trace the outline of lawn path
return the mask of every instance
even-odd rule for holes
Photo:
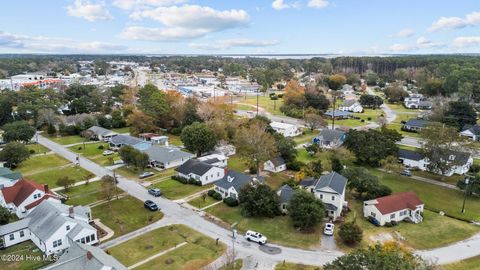
[[[460,190],[457,186],[450,184],[446,183],[436,180],[423,177],[413,175],[408,178],[410,178],[419,181],[447,188],[455,190]],[[380,171],[388,173],[386,170],[379,168]]]
[[[187,244],[187,242],[183,242],[171,248],[158,253],[146,259],[134,264],[134,265],[128,267],[129,269],[133,269],[146,263],[169,252],[181,247]]]

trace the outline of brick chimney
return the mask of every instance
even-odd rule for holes
[[[70,218],[74,218],[74,207],[72,206],[70,207],[69,208],[69,216]]]
[[[49,193],[49,189],[48,184],[44,184],[44,190],[45,194]]]
[[[93,254],[89,251],[87,251],[86,256],[88,260],[91,260],[93,258]]]

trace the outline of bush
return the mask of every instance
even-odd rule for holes
[[[170,177],[172,178],[170,179],[175,180],[184,184],[187,184],[188,183],[188,179],[181,177],[177,175],[174,175]]]
[[[367,120],[370,121],[373,119],[370,117],[368,117]]]
[[[187,181],[188,184],[200,186],[202,185],[201,181],[197,180],[193,178],[189,178]]]
[[[294,171],[300,171],[300,170],[305,164],[303,162],[296,160],[289,162],[286,164],[287,168],[288,169]]]
[[[231,207],[234,207],[239,205],[238,199],[237,201],[236,199],[229,197],[225,198],[224,197],[223,201],[225,204]]]
[[[349,222],[341,225],[340,226],[339,231],[339,235],[343,242],[348,245],[353,245],[361,242],[363,237],[363,232],[361,228],[356,224],[353,222]]]
[[[104,145],[99,145],[98,148],[99,150],[103,150],[104,149]]]
[[[278,97],[275,95],[274,95],[269,98],[272,100],[278,100]]]
[[[47,129],[47,133],[50,135],[54,135],[56,132],[56,130],[55,126],[51,125],[48,125]]]
[[[397,222],[393,220],[393,221],[390,222],[393,228],[394,227],[398,225],[398,222]]]
[[[222,200],[222,198],[221,194],[217,192],[214,190],[209,190],[207,194],[209,196],[218,201]]]
[[[252,174],[256,174],[257,172],[257,168],[254,166],[253,166],[249,168],[249,173]]]
[[[30,154],[34,154],[35,152],[35,150],[31,149],[29,151]]]
[[[78,150],[82,150],[83,149],[82,146],[80,146],[76,149]]]

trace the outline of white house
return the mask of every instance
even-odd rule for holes
[[[90,139],[102,141],[107,141],[107,142],[111,140],[111,138],[118,135],[119,134],[115,132],[98,126],[93,126],[86,130],[92,133],[91,134]]]
[[[127,135],[120,134],[111,138],[109,142],[109,148],[113,150],[119,150],[121,147],[126,146],[131,146],[138,150],[145,150],[151,147],[152,143],[138,138]]]
[[[340,147],[344,142],[346,138],[346,133],[340,130],[324,129],[320,131],[320,133],[313,139],[313,143],[318,145],[319,147],[329,149],[334,149]]]
[[[301,186],[306,189],[308,189],[319,199],[324,203],[326,210],[326,214],[334,220],[341,216],[343,209],[347,207],[347,203],[345,200],[345,190],[348,179],[341,175],[335,172],[333,172],[326,175],[322,175],[319,179],[312,181],[308,179],[304,182],[308,182],[309,187],[301,183]]]
[[[447,176],[451,176],[454,174],[462,175],[468,172],[470,168],[473,163],[473,159],[470,153],[455,151],[451,151],[449,155],[445,157],[444,156],[445,160],[448,160],[447,163],[453,163],[452,168],[443,175]],[[398,157],[402,164],[406,166],[412,168],[416,168],[425,171],[429,170],[428,166],[429,162],[428,158],[421,153],[409,150],[404,149],[400,149]],[[434,173],[440,173],[439,171]]]
[[[399,222],[405,220],[415,223],[419,223],[423,221],[422,215],[424,208],[424,203],[418,198],[414,192],[403,192],[366,201],[364,201],[363,207],[364,217],[368,218],[372,218],[376,220],[380,226],[386,225],[385,223],[394,221]]]
[[[205,162],[194,159],[190,159],[177,168],[175,170],[178,176],[187,179],[193,178],[199,181],[204,185],[212,183],[217,181],[223,178],[225,174],[224,169],[219,167],[214,166]]]
[[[199,160],[212,165],[215,166],[223,168],[227,167],[228,163],[228,157],[222,154],[218,154],[214,153],[215,154],[212,154],[197,158]]]
[[[277,122],[271,122],[270,125],[275,131],[281,134],[286,137],[293,137],[297,136],[301,134],[301,129],[294,125],[285,123]]]
[[[357,100],[351,99],[349,100],[345,100],[342,104],[338,109],[341,111],[346,111],[356,113],[360,113],[364,111],[363,107]]]
[[[467,137],[475,141],[479,141],[480,139],[480,126],[478,125],[465,125],[460,133],[460,135]]]
[[[265,171],[269,171],[275,173],[281,172],[286,170],[286,164],[285,160],[281,157],[278,157],[264,162],[264,169]]]
[[[195,156],[196,155],[186,152],[182,151],[175,147],[171,147],[154,145],[143,151],[145,153],[149,156],[149,161],[152,166],[159,168],[166,169],[180,166],[181,165]]]
[[[255,183],[256,179],[248,175],[238,172],[234,170],[229,170],[224,176],[223,178],[216,182],[214,188],[217,192],[221,194],[223,198],[231,197],[232,198],[237,199],[241,189],[247,185]]]
[[[54,201],[58,203],[60,202],[58,196],[49,189],[47,185],[43,185],[31,180],[25,179],[25,178],[18,181],[13,185],[9,187],[6,187],[0,190],[0,205],[8,209],[12,213],[17,215],[17,217],[22,218],[24,217],[31,211],[41,202],[45,200]]]
[[[48,201],[43,201],[23,219],[6,225],[0,226],[0,247],[7,248],[21,242],[30,240],[46,255],[58,253],[69,247],[69,240],[76,241],[85,244],[92,245],[98,243],[97,230],[88,223],[91,221],[91,212],[90,208],[81,206],[72,207],[56,202]]]

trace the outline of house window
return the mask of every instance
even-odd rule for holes
[[[89,237],[91,237],[91,241],[94,241],[95,239],[95,234],[93,234]]]
[[[66,228],[67,231],[71,230],[70,229],[70,225],[67,225]]]
[[[24,231],[22,231],[24,230],[20,231],[20,237],[24,237]]]
[[[217,173],[217,177],[219,177],[220,173],[218,171]]]
[[[59,240],[53,241],[53,246],[54,248],[62,245],[62,241],[60,238]]]
[[[323,199],[323,194],[321,194],[319,195],[320,199]],[[313,191],[312,190],[312,192],[313,192]]]
[[[90,236],[87,236],[85,242],[88,243],[90,242]]]
[[[395,218],[396,214],[395,216],[395,213],[391,214],[390,217],[391,219]]]
[[[13,241],[15,239],[14,234],[10,234],[9,237],[10,241]]]
[[[331,198],[333,202],[335,200],[335,196],[333,196]]]
[[[372,211],[370,215],[375,218],[376,216],[377,215],[373,212]]]
[[[81,241],[82,244],[85,244],[85,238],[82,238]]]

